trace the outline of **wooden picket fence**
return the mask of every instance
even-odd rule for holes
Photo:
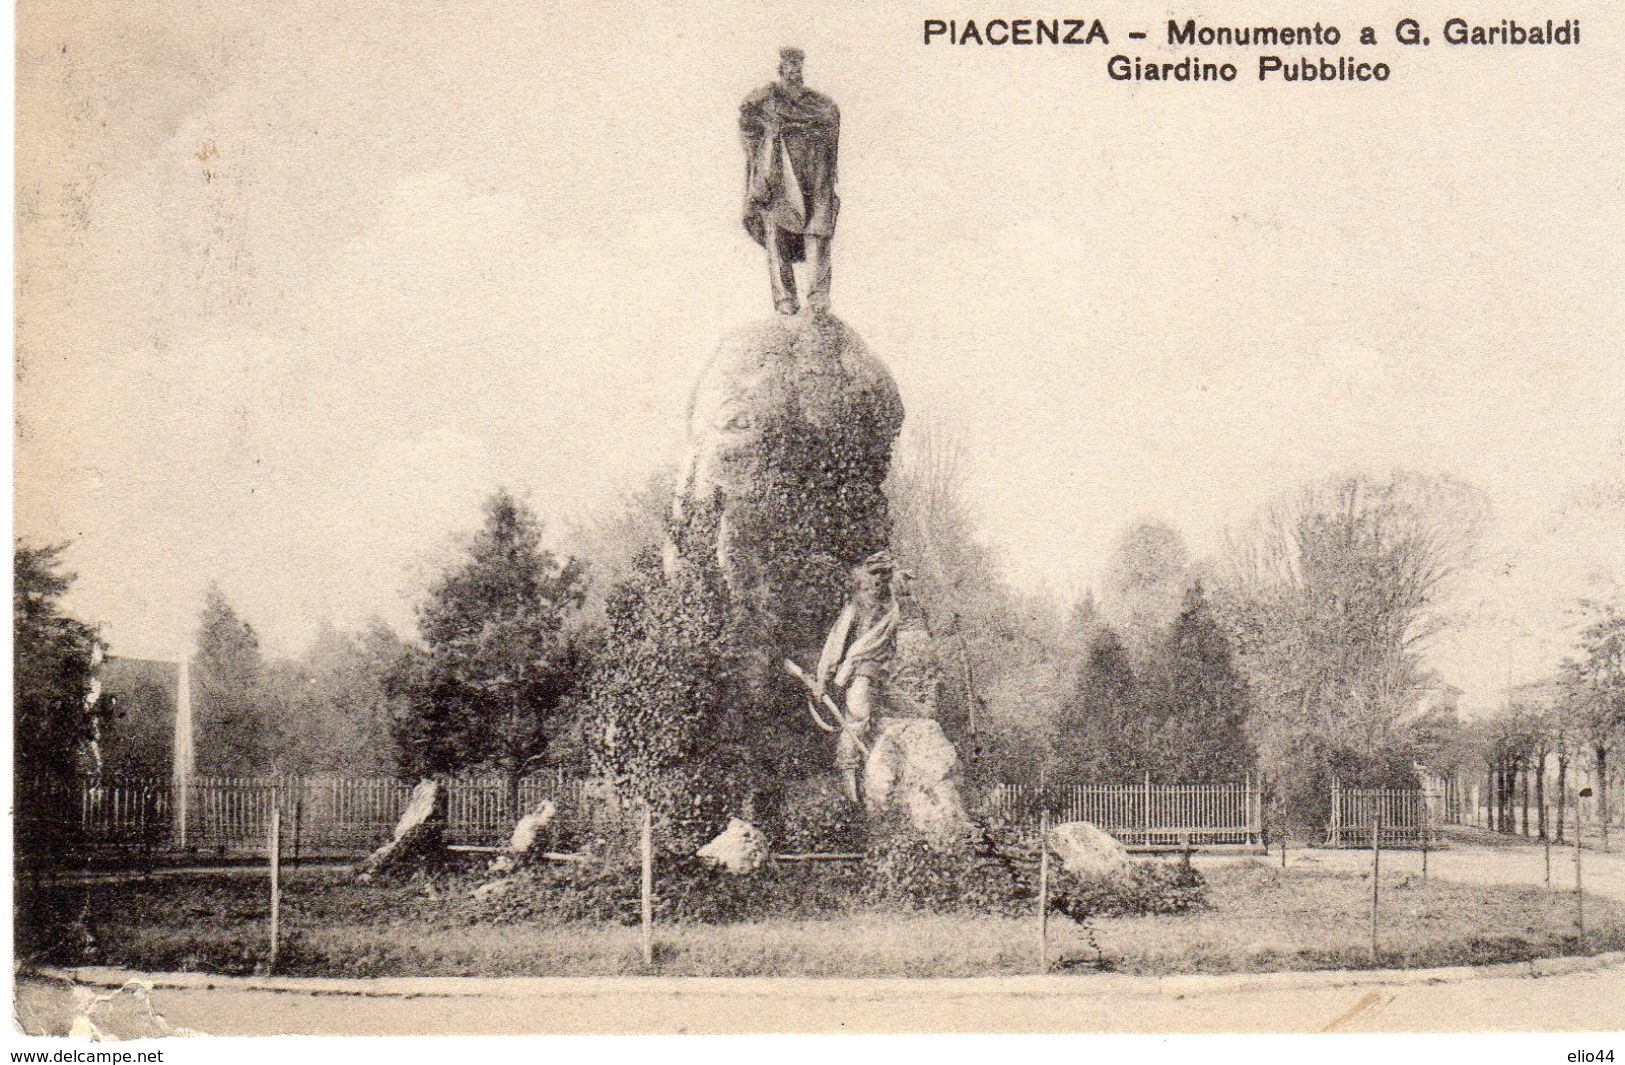
[[[1432,847],[1438,843],[1437,819],[1434,808],[1439,803],[1439,797],[1419,789],[1362,789],[1346,788],[1334,780],[1332,787],[1330,820],[1326,830],[1325,843],[1333,847],[1371,847],[1374,825],[1381,845],[1387,847]]]
[[[388,840],[410,797],[412,786],[393,779],[328,777],[193,778],[184,785],[170,779],[154,778],[86,782],[81,786],[79,824],[93,845],[217,854],[254,853],[264,848],[272,810],[279,810],[290,856],[349,855],[367,852]],[[556,802],[564,819],[581,815],[583,783],[559,772],[521,779],[516,804],[510,800],[508,782],[499,778],[458,779],[447,783],[447,838],[449,843],[488,846],[504,842],[518,817],[545,798]]]
[[[1005,784],[994,787],[987,796],[984,812],[1009,820],[1035,823],[1045,811],[1053,822],[1086,821],[1107,832],[1131,849],[1159,850],[1183,847],[1257,849],[1264,845],[1261,790],[1251,779],[1241,783],[1218,785],[1169,785],[1146,782],[1129,785],[1072,785],[1041,788],[1029,785]]]

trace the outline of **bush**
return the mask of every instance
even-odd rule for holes
[[[1016,825],[993,823],[948,842],[929,841],[894,822],[875,826],[862,862],[769,863],[749,875],[738,876],[695,856],[662,852],[656,859],[654,904],[657,921],[717,924],[772,918],[814,918],[861,908],[1007,916],[1030,915],[1037,895],[1038,850],[1036,836]],[[541,865],[521,871],[506,890],[469,902],[468,921],[638,922],[640,873],[635,847],[626,839],[600,838],[587,848],[588,862]],[[1081,923],[1096,917],[1182,913],[1206,904],[1206,886],[1200,872],[1179,863],[1137,862],[1106,880],[1080,880],[1051,863],[1050,908]],[[809,803],[803,824],[791,828],[797,849],[834,849],[812,842],[835,829]]]
[[[826,916],[862,904],[866,898],[864,870],[855,863],[770,864],[746,876],[738,876],[697,857],[663,854],[656,858],[653,904],[656,921],[721,924],[773,917],[786,918]],[[517,874],[506,889],[479,899],[464,891],[466,916],[469,921],[512,923],[538,921],[636,924],[641,919],[640,868],[637,861],[622,857],[576,863],[539,865]]]
[[[782,853],[843,852],[864,851],[868,844],[868,820],[862,806],[847,800],[830,774],[799,781],[788,790],[775,832],[770,828],[775,850]]]
[[[1052,879],[1049,908],[1079,922],[1098,917],[1137,916],[1181,913],[1207,905],[1205,880],[1197,870],[1182,863],[1140,861],[1131,864],[1118,874],[1104,879],[1082,879],[1062,870]]]
[[[1004,915],[1021,911],[1034,896],[1030,882],[1019,867],[1020,857],[984,831],[976,831],[957,841],[939,842],[924,840],[899,824],[885,824],[877,831],[868,849],[866,867],[869,902],[880,906],[913,908],[940,913],[966,912]]]

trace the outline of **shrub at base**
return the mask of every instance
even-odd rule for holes
[[[783,853],[863,852],[868,844],[868,819],[862,807],[844,797],[831,773],[805,778],[789,788],[779,816],[777,831],[773,832],[777,850]]]
[[[1206,905],[1206,883],[1200,872],[1183,864],[1141,861],[1132,863],[1118,873],[1098,878],[1080,878],[1062,872],[1051,885],[1050,909],[1080,922],[1099,917],[1162,915],[1186,912]]]

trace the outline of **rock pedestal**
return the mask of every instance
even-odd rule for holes
[[[875,734],[863,773],[864,800],[872,818],[896,811],[912,828],[926,838],[945,842],[962,836],[971,824],[958,787],[959,761],[956,750],[944,734],[937,721],[927,718],[891,718],[882,722]]]
[[[748,695],[747,735],[752,762],[792,779],[833,764],[836,741],[818,731],[806,710],[807,690],[785,673],[786,658],[810,671],[849,598],[858,568],[890,546],[891,530],[884,485],[905,410],[891,373],[847,324],[828,312],[807,311],[753,323],[726,335],[695,386],[688,413],[688,446],[675,497],[664,558],[667,574],[717,572],[728,591],[730,609],[741,613],[748,642],[737,676]],[[895,717],[877,721],[862,774],[868,812],[875,817],[899,810],[907,824],[933,839],[957,836],[970,824],[957,784],[958,756],[934,718],[943,700],[943,678],[927,650],[911,645],[924,635],[904,625],[901,651],[880,700]]]
[[[834,315],[809,311],[794,317],[776,316],[727,334],[696,384],[688,411],[688,446],[674,504],[672,536],[666,551],[667,568],[714,558],[735,600],[752,613],[769,658],[816,649],[842,604],[849,569],[888,544],[890,531],[883,485],[904,411],[892,375],[853,331]]]

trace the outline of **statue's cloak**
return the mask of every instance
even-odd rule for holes
[[[839,208],[836,188],[839,111],[832,99],[804,87],[799,92],[777,81],[751,93],[741,105],[740,127],[746,158],[743,222],[756,243],[765,245],[766,219],[788,234],[785,250],[792,262],[804,259],[804,235],[832,237]]]

